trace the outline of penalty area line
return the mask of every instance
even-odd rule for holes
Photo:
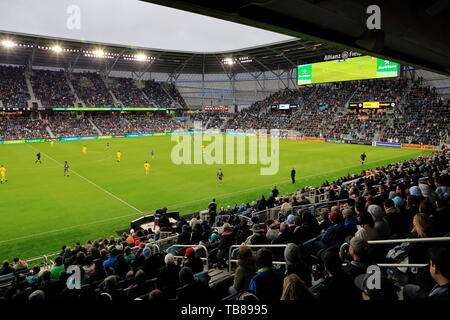
[[[121,202],[140,214],[143,214],[144,212],[138,209],[132,205],[125,201],[108,191],[98,185],[90,180],[81,175],[74,170],[71,169],[70,171],[77,175],[79,177],[95,187],[100,190],[112,197]],[[42,152],[40,153],[42,154],[56,163],[63,167],[64,165],[50,156]],[[30,147],[36,151],[40,151],[39,150],[29,145]]]

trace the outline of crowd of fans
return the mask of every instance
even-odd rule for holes
[[[57,71],[41,70],[33,70],[32,74],[30,78],[34,94],[38,101],[39,99],[44,107],[72,107],[75,100],[73,93],[71,91],[64,73],[64,70]]]
[[[382,80],[382,81],[374,79],[370,80],[366,80],[362,81],[355,85],[356,91],[353,97],[354,102],[355,101],[399,101],[405,92],[408,86],[407,80],[402,78],[395,78],[397,79]]]
[[[0,99],[3,103],[4,107],[27,107],[27,102],[30,98],[29,96],[25,78],[25,67],[20,67],[6,66],[0,65]]]
[[[78,97],[82,101],[86,104],[86,107],[111,107],[114,105],[112,97],[109,91],[101,77],[99,73],[93,72],[84,72],[80,73],[71,73],[71,82]]]
[[[137,133],[142,134],[158,132],[172,132],[183,127],[172,117],[161,115],[155,115],[151,116],[146,114],[126,113],[128,114],[116,115],[112,115],[107,117],[103,116],[93,117],[93,122],[104,135],[114,135],[135,134]]]
[[[164,215],[159,217],[159,229],[155,235],[153,229],[124,232],[121,236],[76,243],[74,247],[64,245],[50,268],[32,267],[31,274],[17,273],[12,284],[0,290],[0,298],[15,301],[33,300],[124,301],[137,299],[156,300],[200,301],[205,302],[223,299],[275,301],[281,300],[324,301],[322,302],[373,300],[392,302],[401,298],[405,300],[448,300],[450,281],[450,248],[447,243],[413,242],[407,240],[444,236],[450,236],[449,150],[443,150],[432,155],[377,168],[367,176],[367,172],[324,183],[319,192],[330,192],[330,198],[341,199],[340,205],[324,206],[319,212],[310,209],[308,197],[304,197],[305,189],[282,197],[275,186],[267,198],[263,195],[256,203],[218,209],[215,199],[208,205],[208,216],[203,220],[196,214],[189,220],[182,217],[172,226]],[[227,287],[220,289],[209,286],[202,257],[204,252],[194,248],[198,243],[208,247],[210,267],[221,268],[229,266],[229,247],[240,245],[230,254],[238,260]],[[368,267],[381,262],[423,264],[428,267],[414,268],[391,267],[381,269],[380,287],[372,288],[367,283]],[[163,232],[178,234],[176,244],[191,246],[187,248],[171,247],[164,252],[158,252],[152,244],[153,238],[163,237]],[[67,285],[68,275],[67,271],[70,266],[79,266],[81,274],[81,287],[69,289]],[[0,275],[13,274],[27,264],[16,257],[13,263],[3,262]],[[269,209],[278,206],[279,215],[260,220],[261,215],[251,211]],[[368,241],[409,238],[401,244],[369,245]],[[279,244],[286,247],[251,248],[255,245]],[[280,265],[275,261],[285,261]]]
[[[167,91],[173,100],[179,104],[182,108],[188,108],[188,107],[184,99],[175,85],[169,83],[167,86]]]
[[[98,135],[98,133],[90,123],[87,119],[82,117],[78,118],[67,115],[60,114],[55,116],[50,117],[47,123],[55,137],[64,137],[87,136],[91,136]]]
[[[375,139],[387,142],[394,142],[439,145],[441,141],[447,139],[449,123],[449,104],[437,95],[436,90],[421,86],[422,78],[415,81],[409,92],[405,92],[409,84],[406,80],[400,78],[393,80],[368,80],[353,82],[344,82],[305,88],[301,87],[297,90],[284,89],[272,95],[261,101],[256,102],[247,109],[233,115],[226,125],[227,129],[239,129],[243,130],[254,129],[275,128],[285,130],[294,130],[304,136],[337,139],[348,139],[368,141]],[[355,111],[348,111],[342,112],[344,104],[351,98],[352,101],[387,101],[399,103],[400,98],[406,94],[404,111],[398,108],[389,113],[377,111],[359,114]],[[271,106],[279,103],[295,104],[299,107],[288,112],[271,109]],[[208,114],[195,116],[202,119],[204,124],[208,121]]]
[[[164,108],[171,107],[175,107],[175,106],[172,99],[171,98],[162,87],[160,83],[155,81],[156,80],[147,80],[143,82],[145,86],[142,89],[143,91],[150,100],[152,102],[158,107]]]
[[[149,106],[149,102],[147,102],[142,92],[136,85],[136,81],[130,78],[110,78],[111,82],[111,90],[115,96],[117,100],[121,101],[125,107],[144,107]]]
[[[41,138],[50,137],[46,129],[46,122],[41,120],[33,120],[29,118],[23,117],[10,117],[2,116],[0,119],[0,140],[17,140],[26,139]]]
[[[383,138],[384,141],[414,143],[420,143],[425,144],[438,145],[441,141],[447,137],[450,124],[449,118],[450,114],[449,102],[444,100],[438,96],[434,89],[420,86],[423,79],[419,78],[413,85],[408,95],[404,112],[397,114],[392,126],[385,131]]]
[[[273,129],[292,130],[303,136],[316,137],[346,140],[397,142],[402,143],[438,145],[448,137],[449,117],[450,113],[447,101],[438,96],[434,88],[425,87],[421,78],[412,83],[402,78],[385,80],[369,80],[342,82],[312,86],[300,86],[297,90],[284,89],[269,96],[236,113],[226,114],[210,111],[190,114],[191,121],[201,121],[204,128],[208,124],[207,129]],[[174,85],[150,80],[142,81],[142,90],[131,78],[111,78],[110,84],[112,93],[126,106],[135,107],[154,104],[159,107],[175,107],[174,101],[184,106],[183,99]],[[74,99],[67,84],[63,71],[34,70],[31,79],[32,85],[37,97],[44,105],[55,106],[69,106]],[[109,133],[124,134],[136,131],[140,133],[147,133],[155,128],[165,128],[170,131],[180,127],[176,121],[167,119],[147,122],[146,117],[126,118],[108,116],[104,118],[96,117],[95,122],[102,132]],[[89,106],[112,106],[112,96],[98,73],[85,73],[72,74],[72,80],[77,96]],[[23,67],[0,67],[0,72],[4,75],[0,80],[0,98],[6,106],[26,103],[27,98]],[[343,108],[346,102],[372,100],[399,102],[404,97],[401,107],[397,106],[393,112],[366,112],[362,114]],[[283,104],[297,105],[297,108],[287,111],[272,109],[272,105]],[[63,135],[63,127],[57,131]],[[68,127],[68,131],[79,131]],[[114,119],[120,120],[116,126]]]

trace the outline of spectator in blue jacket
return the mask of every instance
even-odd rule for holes
[[[103,266],[106,268],[109,267],[114,268],[115,265],[117,261],[118,252],[116,248],[113,248],[110,253],[110,255],[108,259],[103,262]]]
[[[265,248],[263,248],[257,251],[256,257],[256,261],[257,273],[250,282],[249,289],[253,291],[256,296],[261,300],[271,301],[279,300],[281,295],[283,284],[283,275],[281,270],[275,268],[272,264],[272,255],[271,251]]]

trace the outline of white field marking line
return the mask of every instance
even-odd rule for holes
[[[95,221],[84,224],[82,224],[44,232],[11,239],[0,241],[0,244],[25,239],[32,238],[43,235],[73,229],[86,226],[119,219],[127,217],[137,215],[135,214],[131,214],[123,216],[117,217]],[[290,182],[290,180],[286,180],[286,181],[260,186],[248,189],[230,193],[218,195],[221,196],[225,196],[243,193],[264,187],[270,186],[283,183]],[[210,197],[206,198],[200,199],[192,201],[176,204],[167,207],[175,208],[183,205],[208,200],[212,198]],[[357,166],[350,166],[352,167],[347,167],[332,171],[324,172],[320,174],[307,176],[302,178],[314,177],[329,173],[336,172],[340,170],[352,168]],[[398,157],[389,157],[391,158],[386,158],[371,162],[367,162],[367,164],[392,159]],[[412,152],[404,155],[407,156],[416,152]],[[215,197],[218,198],[218,196]]]
[[[105,162],[113,157],[110,154],[108,157],[103,159],[90,161],[88,162],[83,162],[83,166],[85,164],[89,164],[96,163]],[[10,171],[17,170],[23,170],[32,171],[36,169],[36,167],[25,167],[27,168],[21,167],[15,167],[7,169]],[[61,167],[59,166],[46,166],[44,167],[40,167],[38,168],[45,169],[55,169]]]
[[[283,180],[285,181],[277,182],[269,184],[238,191],[224,194],[220,194],[216,196],[211,196],[207,198],[199,199],[191,201],[167,206],[169,208],[176,208],[183,205],[194,203],[211,199],[211,197],[219,198],[220,197],[225,197],[238,194],[245,193],[249,191],[256,190],[261,189],[259,188],[269,187],[273,185],[279,185],[284,183],[291,182],[291,180]],[[356,167],[359,165],[354,165],[356,166],[351,166],[340,168],[336,170],[329,171],[318,174],[301,177],[300,179],[311,178],[331,173],[341,171],[339,170],[351,169]],[[399,157],[388,157],[390,158],[385,158],[370,162],[366,162],[366,164],[369,164],[392,159]],[[411,152],[404,155],[407,156],[411,155],[416,152]]]
[[[84,180],[110,196],[121,202],[131,208],[137,212],[143,215],[143,211],[140,210],[133,206],[127,202],[121,199],[115,195],[96,184],[90,180],[79,174],[75,171],[71,169],[70,168],[70,172],[74,173],[78,176]],[[42,154],[56,163],[63,167],[64,165],[50,156],[42,152],[40,153]],[[29,147],[33,148],[35,151],[39,151],[39,150],[31,146]]]
[[[6,243],[14,241],[32,238],[52,233],[55,233],[72,229],[74,229],[91,225],[107,222],[124,218],[134,216],[138,213],[132,213],[134,214],[130,214],[122,216],[116,217],[100,220],[95,221],[83,224],[76,225],[62,228],[43,232],[24,236],[12,239],[8,239],[0,241],[0,244]]]

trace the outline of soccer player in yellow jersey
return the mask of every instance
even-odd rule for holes
[[[202,145],[202,152],[203,154],[205,150],[205,146],[203,145]]]
[[[150,165],[147,160],[146,162],[145,160],[144,166],[146,174],[147,177],[149,174]]]
[[[54,141],[51,141],[50,144],[50,145],[53,149],[54,145]]]
[[[87,147],[85,146],[83,146],[82,149],[82,153],[85,155],[87,151]]]
[[[121,154],[120,149],[117,153],[117,162],[120,162],[121,156]]]
[[[6,177],[6,167],[5,169],[3,165],[1,165],[0,168],[0,172],[1,178],[0,183],[7,182]]]
[[[178,138],[177,143],[179,146],[180,144],[180,140]]]

